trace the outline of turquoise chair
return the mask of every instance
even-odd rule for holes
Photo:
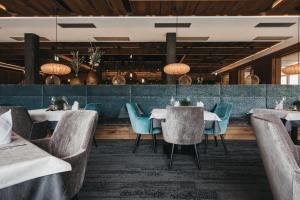
[[[214,135],[215,143],[216,146],[218,146],[217,137],[217,135],[219,135],[221,139],[224,149],[224,150],[227,155],[228,151],[224,140],[224,135],[226,132],[228,126],[229,120],[232,110],[233,107],[232,104],[228,103],[218,103],[215,108],[214,111],[215,115],[216,113],[222,121],[219,122],[220,130],[219,132],[215,132],[215,130],[213,129],[207,129],[204,131],[205,139],[205,153],[207,152],[207,148],[208,138],[209,135]]]
[[[98,123],[99,123],[101,108],[101,104],[97,103],[89,103],[85,106],[84,110],[89,110],[96,111],[98,114]],[[93,136],[93,142],[96,147],[98,147],[98,146],[95,136]]]
[[[145,115],[141,110],[139,106],[135,103],[126,103],[126,107],[128,112],[131,124],[133,130],[137,135],[135,145],[133,151],[133,153],[135,153],[140,141],[141,137],[141,135],[147,135],[145,134],[152,135],[153,141],[153,145],[154,151],[156,154],[156,134],[162,133],[160,128],[156,128],[152,129],[151,127],[152,125],[152,121],[149,116],[150,115]]]

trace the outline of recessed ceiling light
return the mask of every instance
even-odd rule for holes
[[[155,28],[190,28],[191,24],[192,23],[155,23]]]
[[[130,38],[128,37],[95,37],[93,38],[97,41],[130,41]]]
[[[24,41],[24,37],[9,37],[12,39],[18,41]],[[39,40],[42,41],[51,41],[47,38],[43,37],[39,37]]]
[[[292,38],[292,36],[258,36],[252,40],[273,40],[275,41],[286,40],[290,38]]]
[[[96,28],[96,26],[92,23],[59,23],[58,25],[63,28]]]
[[[177,41],[206,41],[210,38],[207,36],[204,36],[200,37],[177,37]]]
[[[285,22],[287,23],[259,23],[254,27],[261,28],[273,28],[288,27],[292,26],[296,23]]]

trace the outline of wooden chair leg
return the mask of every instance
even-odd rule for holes
[[[198,168],[200,171],[200,163],[199,156],[197,148],[197,146],[195,143],[194,146],[196,158]]]
[[[153,143],[154,153],[158,152],[156,150],[156,135],[154,135],[156,134],[152,135],[153,139]]]
[[[228,154],[228,151],[225,143],[224,136],[225,135],[220,135],[222,143],[224,148],[225,154]]]
[[[170,154],[169,168],[170,170],[172,168],[172,164],[173,158],[174,148],[175,144],[172,144],[171,155]]]
[[[133,151],[133,153],[135,153],[140,141],[141,135],[142,134],[137,134],[136,141]]]
[[[97,149],[98,146],[95,136],[93,136],[93,143]]]
[[[204,153],[205,155],[207,152],[208,138],[208,135],[205,135],[205,140]]]
[[[217,148],[218,144],[217,137],[218,136],[214,135],[215,145]]]

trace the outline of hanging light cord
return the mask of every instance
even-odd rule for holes
[[[300,62],[300,56],[299,47],[300,49],[299,40],[300,36],[299,29],[300,21],[300,17],[298,14],[298,45],[297,43],[298,49],[297,48],[298,54],[298,65]]]
[[[55,32],[56,36],[54,37],[56,37],[56,41],[55,41],[57,44],[57,30],[58,16],[57,12],[56,10],[56,15],[55,26],[56,30],[55,28],[56,34]]]

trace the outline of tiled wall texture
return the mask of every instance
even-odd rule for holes
[[[285,106],[287,107],[300,96],[300,86],[272,85],[193,85],[189,86],[173,85],[132,85],[118,86],[108,85],[86,86],[74,86],[66,85],[56,86],[34,85],[0,85],[0,105],[19,105],[27,107],[28,109],[45,108],[49,105],[51,96],[66,96],[71,105],[75,100],[79,102],[82,107],[91,102],[99,103],[103,104],[102,115],[115,118],[118,117],[120,111],[126,102],[138,102],[146,112],[150,112],[154,108],[162,108],[169,104],[170,98],[173,96],[178,100],[189,96],[195,105],[198,100],[204,102],[206,110],[211,110],[217,102],[223,101],[233,103],[233,117],[238,117],[245,116],[248,111],[252,108],[275,108],[275,102],[280,100],[283,96],[288,97]]]

